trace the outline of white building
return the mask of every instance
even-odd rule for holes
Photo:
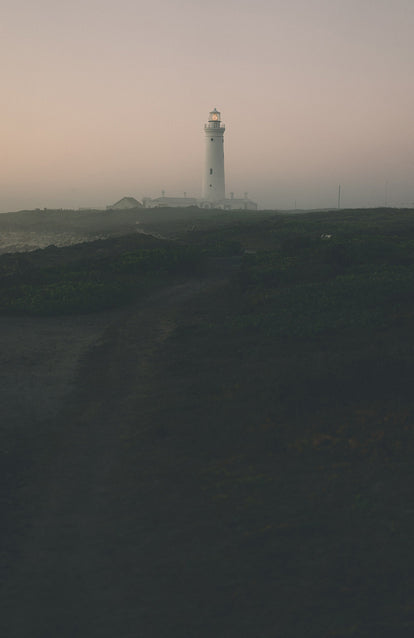
[[[162,190],[162,196],[154,199],[150,198],[143,198],[143,206],[146,208],[176,207],[182,208],[199,205],[199,200],[196,198],[188,197],[185,195],[182,197],[169,197],[165,196],[165,192]]]
[[[226,210],[257,210],[257,204],[248,198],[248,193],[244,193],[244,198],[235,198],[234,193],[230,193],[230,198],[222,201],[220,207]]]

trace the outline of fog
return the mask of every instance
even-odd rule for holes
[[[226,125],[225,142],[226,189],[240,195],[246,192],[264,208],[307,208],[336,206],[339,183],[342,188],[342,206],[404,205],[414,203],[414,144],[413,133],[414,91],[412,80],[414,6],[411,0],[346,0],[257,0],[200,2],[156,0],[149,4],[134,0],[87,0],[64,3],[5,0],[1,28],[0,51],[4,66],[0,126],[3,162],[0,174],[0,211],[39,207],[102,207],[125,196],[158,196],[163,188],[168,195],[200,196],[203,159],[203,125],[211,109],[217,106]]]

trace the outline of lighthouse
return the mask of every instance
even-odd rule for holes
[[[249,199],[247,193],[241,198],[234,197],[234,193],[230,193],[230,198],[226,200],[225,189],[224,162],[224,137],[225,127],[221,120],[221,113],[215,108],[209,114],[208,122],[204,125],[205,143],[205,159],[202,183],[202,199],[187,197],[185,192],[183,197],[166,197],[162,190],[162,196],[154,199],[145,197],[142,204],[147,208],[164,207],[175,207],[179,208],[193,206],[209,209],[234,210],[257,210],[257,203]]]
[[[203,178],[202,194],[203,200],[211,205],[216,205],[225,200],[224,155],[224,135],[225,127],[221,120],[220,113],[216,108],[210,112],[208,122],[204,125],[205,141],[205,162]]]

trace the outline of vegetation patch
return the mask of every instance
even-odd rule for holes
[[[406,213],[309,215],[298,220],[277,217],[244,227],[234,225],[216,230],[217,238],[241,242],[248,251],[230,284],[192,301],[160,356],[156,383],[163,400],[162,408],[155,409],[154,422],[165,422],[162,438],[158,429],[148,430],[144,436],[160,443],[188,474],[208,504],[209,520],[219,521],[210,550],[219,569],[229,623],[220,635],[239,636],[254,617],[254,628],[248,635],[276,636],[386,636],[391,625],[395,634],[405,636],[412,627],[412,587],[406,584],[414,563],[411,539],[414,529],[414,512],[410,504],[413,475],[411,458],[414,453],[414,402],[412,394],[414,342],[414,225]],[[192,239],[196,243],[213,240],[214,232],[209,230]],[[219,613],[219,600],[213,600],[212,615]]]
[[[203,254],[193,248],[174,244],[160,247],[140,248],[103,256],[98,252],[85,259],[87,245],[82,248],[81,258],[70,263],[46,264],[43,250],[31,255],[29,259],[24,255],[3,256],[0,260],[0,269],[2,292],[0,303],[0,312],[47,315],[82,313],[96,311],[121,306],[134,300],[158,286],[167,284],[174,277],[192,275],[202,270]]]
[[[198,274],[211,275],[205,287],[185,297],[184,302],[161,299],[107,331],[105,341],[88,356],[80,383],[83,404],[66,418],[67,433],[61,435],[53,422],[53,441],[40,465],[46,469],[63,436],[81,456],[67,461],[83,491],[77,463],[101,468],[105,488],[91,508],[109,513],[96,535],[87,528],[89,502],[79,507],[81,526],[101,551],[88,576],[88,593],[96,588],[95,617],[106,621],[108,635],[127,635],[135,625],[145,635],[290,638],[413,636],[414,629],[413,546],[414,422],[414,211],[322,211],[300,215],[215,213],[202,219],[202,211],[185,212],[175,220],[171,211],[149,213],[143,222],[176,242],[152,239],[92,244],[81,253],[48,251],[1,259],[3,312],[79,312],[122,304],[155,287]],[[13,484],[21,442],[16,435],[16,444],[6,451],[8,479]],[[108,591],[115,591],[120,614],[107,616],[101,600],[108,601]],[[67,614],[81,627],[94,628],[82,606],[79,615]],[[29,460],[32,446],[29,434],[22,455]],[[35,609],[40,627],[48,632],[47,620]],[[59,617],[60,609],[47,598],[46,607]],[[80,579],[75,579],[72,591],[78,592]],[[140,329],[148,340],[140,343]]]

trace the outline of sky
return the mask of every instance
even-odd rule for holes
[[[0,27],[0,212],[32,208],[103,207],[125,197],[158,197],[164,189],[169,196],[200,196],[204,151],[204,124],[214,106],[220,111],[227,130],[224,137],[226,192],[241,196],[246,192],[264,209],[336,207],[340,183],[342,207],[414,204],[414,87],[412,67],[414,58],[414,0],[160,0],[2,0]]]

